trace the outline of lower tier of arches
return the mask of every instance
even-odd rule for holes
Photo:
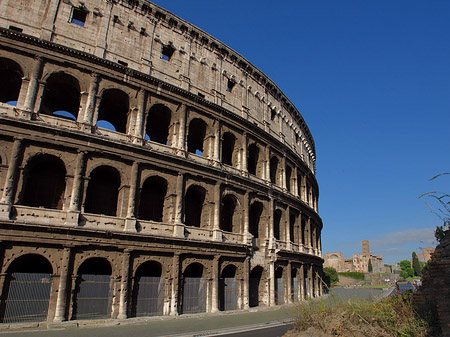
[[[298,256],[282,257],[275,254],[271,260],[249,252],[235,254],[215,249],[213,255],[201,250],[197,252],[188,249],[166,250],[156,249],[115,248],[98,245],[53,245],[46,242],[34,242],[2,241],[0,254],[2,263],[0,278],[1,300],[0,305],[0,322],[5,323],[120,318],[186,314],[248,309],[252,307],[277,305],[295,302],[311,297],[319,297],[322,293],[320,278],[322,271],[322,260]]]

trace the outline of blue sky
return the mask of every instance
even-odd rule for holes
[[[382,254],[386,264],[410,258],[412,251],[435,244],[433,235],[434,227],[443,223],[418,197],[425,192],[435,190],[450,192],[450,175],[431,181],[427,179],[443,172],[450,172],[450,44],[450,0],[341,0],[250,1],[160,0],[156,3],[211,34],[241,54],[273,80],[297,107],[305,119],[315,140],[317,155],[317,176],[320,190],[319,209],[324,225],[322,236],[324,252],[342,251],[346,258],[361,251],[361,240],[370,240],[372,254]]]

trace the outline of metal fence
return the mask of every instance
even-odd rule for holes
[[[163,315],[164,288],[164,278],[158,277],[138,276],[135,281],[133,293],[132,316],[140,316]]]
[[[182,313],[198,313],[206,311],[206,279],[203,278],[191,277],[184,278],[183,290],[182,299],[183,297],[182,306]]]
[[[299,286],[298,279],[295,277],[293,277],[292,280],[292,287],[293,299],[294,301],[298,301],[299,299]]]
[[[222,280],[221,278],[222,294],[221,299],[222,301],[221,306],[221,310],[227,311],[228,310],[236,310],[237,308],[238,292],[238,283],[236,279],[234,278],[223,278]]]
[[[7,294],[5,302],[3,318],[3,323],[26,322],[44,321],[47,320],[48,308],[52,281],[51,274],[41,273],[22,273],[16,272],[7,275],[5,290],[7,287]]]
[[[112,277],[109,275],[103,275],[83,274],[78,276],[77,285],[78,291],[74,303],[74,319],[86,319],[109,318],[111,314],[111,304],[112,298],[111,289]]]
[[[284,280],[281,278],[276,278],[275,287],[275,298],[276,304],[284,304]]]

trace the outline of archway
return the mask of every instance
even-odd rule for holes
[[[285,300],[284,299],[284,284],[283,273],[283,269],[284,268],[280,267],[276,269],[275,274],[275,303],[278,304],[284,304]]]
[[[201,227],[201,221],[203,206],[204,201],[206,192],[205,189],[199,186],[194,185],[189,187],[186,193],[185,198],[185,224],[188,226]]]
[[[166,145],[168,144],[168,139],[169,129],[171,118],[171,110],[167,107],[162,104],[155,104],[149,111],[147,119],[146,130],[146,139],[148,138],[149,140]]]
[[[24,185],[19,198],[19,204],[22,204],[26,206],[47,208],[52,209],[57,209],[61,210],[63,206],[64,195],[66,182],[65,183],[66,172],[64,164],[59,158],[49,155],[37,155],[26,165],[24,173]]]
[[[299,301],[299,285],[297,275],[297,270],[296,268],[292,268],[291,273],[291,284],[292,294],[289,295],[292,296],[293,296],[293,300],[296,302]]]
[[[143,185],[140,196],[139,211],[138,218],[144,220],[150,220],[160,222],[163,220],[164,201],[167,191],[167,181],[163,178],[154,176],[147,179],[146,180]]]
[[[4,58],[0,58],[0,102],[5,103],[12,105],[17,105],[17,101],[20,93],[23,75],[23,72],[20,66],[15,62],[9,59]]]
[[[273,156],[270,160],[270,180],[272,184],[276,184],[279,185],[278,168],[279,159],[275,156]]]
[[[250,206],[249,215],[249,230],[255,239],[264,238],[263,232],[260,227],[260,221],[263,210],[263,206],[261,202],[256,201]]]
[[[101,214],[113,216],[116,216],[118,195],[120,184],[120,176],[116,169],[108,166],[102,166],[93,170],[91,174],[87,189],[84,210],[87,213]]]
[[[110,123],[114,127],[114,131],[126,133],[129,109],[129,98],[127,94],[121,90],[117,89],[108,89],[103,92],[98,112],[98,120],[97,125],[101,126],[101,122],[105,121]]]
[[[223,231],[239,233],[240,232],[236,211],[237,202],[236,198],[232,195],[228,194],[222,199],[221,216],[221,220],[220,227]]]
[[[276,209],[274,213],[274,219],[273,223],[274,229],[274,235],[275,239],[279,240],[281,239],[280,235],[281,231],[280,228],[281,222],[282,212],[280,209]]]
[[[254,143],[250,145],[249,144],[248,150],[247,167],[248,173],[255,175],[257,175],[257,167],[259,159],[259,150],[258,146]]]
[[[132,295],[131,317],[162,315],[163,314],[164,292],[164,287],[165,281],[162,275],[162,267],[160,263],[153,261],[147,261],[138,267],[135,274]]]
[[[203,120],[198,118],[194,118],[189,124],[188,134],[187,139],[187,144],[188,152],[197,154],[198,155],[203,156],[204,148],[204,141],[206,133],[206,124]]]
[[[233,157],[236,139],[236,138],[233,134],[229,132],[225,132],[223,135],[222,140],[222,162],[225,164],[232,166],[237,166],[233,162]]]
[[[107,260],[103,258],[89,258],[81,264],[78,269],[73,304],[73,310],[72,319],[87,319],[108,318],[111,316],[112,296],[111,292],[113,280],[111,276],[111,266]]]
[[[41,113],[49,115],[56,115],[70,119],[77,120],[80,103],[80,86],[78,80],[74,77],[63,72],[52,73],[47,80],[43,98],[40,109]]]
[[[207,280],[203,276],[203,271],[204,267],[199,263],[193,263],[187,267],[183,274],[182,310],[182,313],[200,313],[206,311],[207,285]]]
[[[228,265],[222,272],[220,280],[220,289],[219,306],[220,310],[224,311],[231,310],[236,310],[238,301],[238,285],[236,277],[236,266],[232,265]]]
[[[259,306],[261,300],[260,296],[263,285],[261,281],[262,275],[264,270],[261,266],[257,266],[251,271],[249,281],[249,305],[250,307],[254,307]]]
[[[52,275],[53,270],[49,261],[40,255],[34,254],[28,254],[20,257],[12,262],[7,271],[4,288],[2,296],[2,302],[0,310],[3,323],[34,322],[47,320],[49,302],[51,293]]]

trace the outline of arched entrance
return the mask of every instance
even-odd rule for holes
[[[299,287],[297,275],[297,270],[296,268],[292,268],[291,275],[291,286],[292,290],[293,300],[295,302],[299,301]]]
[[[262,266],[258,266],[254,268],[253,269],[250,274],[249,285],[249,306],[252,307],[259,306],[261,300],[260,297],[260,291],[261,281],[263,270]]]
[[[162,277],[162,268],[160,263],[153,261],[148,261],[139,266],[135,275],[132,294],[132,300],[131,315],[132,317],[163,315],[164,290],[164,278]]]
[[[222,272],[220,280],[220,291],[219,306],[220,310],[225,311],[230,310],[234,310],[238,309],[237,303],[238,295],[238,285],[236,277],[236,267],[233,265],[227,265]]]
[[[193,263],[187,267],[183,274],[182,308],[181,313],[200,313],[206,311],[207,281],[203,276],[203,266],[198,263]]]
[[[78,269],[73,306],[73,310],[72,319],[86,319],[109,318],[111,314],[112,293],[111,295],[112,286],[111,267],[108,261],[102,258],[90,258],[82,263]]]
[[[4,288],[2,296],[1,313],[3,323],[32,322],[43,321],[47,320],[48,308],[50,296],[52,279],[52,267],[48,260],[40,255],[32,254],[27,254],[13,261],[7,271]]]
[[[285,300],[284,299],[284,284],[283,273],[283,269],[284,268],[280,267],[276,269],[275,276],[275,303],[278,304],[284,304]]]

